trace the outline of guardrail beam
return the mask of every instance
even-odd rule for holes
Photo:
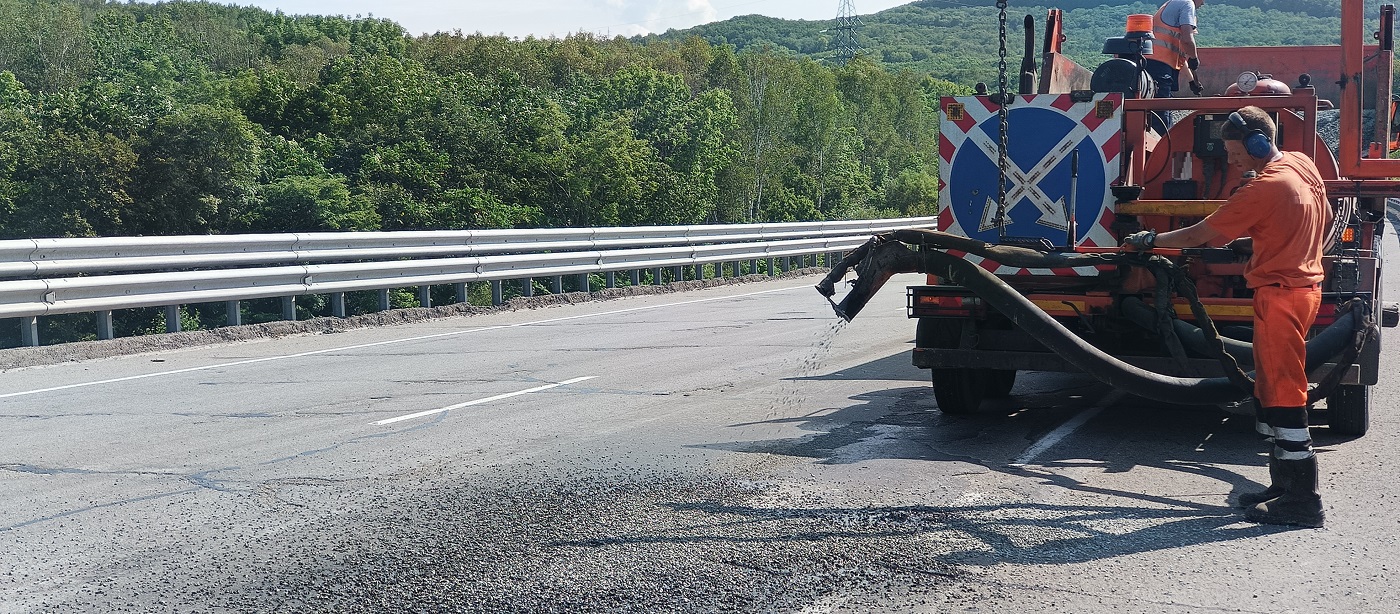
[[[285,320],[295,320],[295,296],[329,293],[332,314],[347,317],[346,292],[377,292],[380,310],[391,309],[394,289],[417,288],[420,305],[431,307],[431,286],[452,284],[458,302],[469,302],[470,283],[490,282],[492,304],[504,303],[503,282],[520,283],[522,296],[533,296],[533,279],[549,280],[555,294],[564,292],[564,276],[577,279],[578,291],[591,291],[591,275],[604,276],[607,287],[617,287],[619,272],[626,271],[633,286],[683,281],[693,272],[693,280],[750,274],[778,275],[800,267],[830,265],[846,250],[855,249],[871,235],[900,228],[935,226],[935,218],[810,223],[570,229],[528,229],[355,233],[316,233],[175,237],[126,237],[0,241],[0,318],[21,318],[21,338],[26,345],[38,345],[37,317],[69,313],[94,313],[109,321],[113,310],[156,307],[165,309],[166,331],[180,330],[181,305],[223,303],[227,325],[242,325],[241,301],[279,298]],[[111,323],[99,320],[99,337],[115,336]]]

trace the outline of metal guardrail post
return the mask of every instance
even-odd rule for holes
[[[616,272],[612,271],[608,271],[606,275],[605,283],[607,288],[611,289],[616,287]]]
[[[35,347],[39,346],[39,334],[37,320],[36,316],[20,317],[20,329],[22,345],[29,347]]]
[[[338,318],[344,318],[348,317],[348,312],[346,300],[346,293],[342,292],[337,292],[330,295],[332,315]]]
[[[499,280],[490,281],[492,302],[493,306],[499,306],[504,303],[502,282]]]
[[[521,279],[522,287],[522,297],[533,297],[533,278],[529,277]]]
[[[428,308],[432,307],[431,294],[431,286],[424,285],[422,286],[418,286],[417,291],[417,295],[419,307]]]
[[[467,284],[463,283],[456,283],[454,286],[454,298],[457,303],[467,303],[469,299],[468,295]]]
[[[388,289],[379,289],[377,293],[379,311],[387,311],[391,309],[390,290]]]
[[[240,301],[234,300],[232,301],[225,301],[226,319],[227,326],[237,326],[241,325],[241,308]]]
[[[103,310],[96,312],[97,332],[98,338],[102,340],[110,340],[114,338],[114,332],[113,315],[111,310]]]
[[[629,272],[629,277],[630,285],[635,287],[641,285],[642,278],[640,269],[634,269]]]
[[[164,315],[166,331],[169,333],[179,332],[182,330],[181,311],[179,305],[164,306]]]
[[[578,274],[579,291],[587,293],[591,293],[591,282],[590,275],[586,273]]]
[[[770,257],[766,259],[766,271],[769,276],[773,276],[776,275],[775,266],[775,259]]]
[[[554,276],[551,283],[551,290],[553,294],[563,294],[563,276]]]
[[[662,268],[658,267],[653,270],[653,274],[652,285],[660,285],[661,283]]]
[[[288,321],[296,321],[297,317],[296,311],[295,296],[285,296],[280,298],[282,317],[283,320]]]
[[[704,264],[700,263],[697,263],[693,266],[694,278],[697,281],[703,281],[704,277]]]
[[[684,281],[684,275],[683,266],[675,266],[673,270],[673,282],[677,282]]]

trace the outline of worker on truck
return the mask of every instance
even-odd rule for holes
[[[1156,98],[1172,97],[1179,88],[1182,78],[1182,70],[1186,68],[1190,90],[1200,96],[1204,89],[1194,73],[1199,67],[1195,37],[1197,28],[1196,9],[1203,5],[1206,0],[1166,0],[1154,16],[1152,31],[1154,40],[1152,53],[1146,56],[1145,68],[1156,84]]]
[[[1264,492],[1243,494],[1238,500],[1249,520],[1263,523],[1321,527],[1325,519],[1318,488],[1318,466],[1308,428],[1308,381],[1305,366],[1305,336],[1315,319],[1321,300],[1323,241],[1333,219],[1322,179],[1313,161],[1299,152],[1280,152],[1274,144],[1276,125],[1270,116],[1259,107],[1247,106],[1230,115],[1221,132],[1230,161],[1239,161],[1250,179],[1215,212],[1192,226],[1159,234],[1150,229],[1126,236],[1122,246],[1133,251],[1191,247],[1248,235],[1253,249],[1243,274],[1248,287],[1253,290],[1255,395],[1261,432],[1272,437],[1274,445],[1269,462],[1271,484]]]

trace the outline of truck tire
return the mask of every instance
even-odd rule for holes
[[[987,391],[989,378],[986,371],[970,369],[954,368],[956,369],[931,369],[935,400],[943,413],[953,415],[962,415],[974,413],[978,410]]]
[[[986,398],[995,399],[1005,398],[1009,396],[1015,382],[1017,374],[1016,370],[991,369],[986,371],[986,385],[985,394]]]
[[[1328,407],[1327,414],[1329,427],[1334,433],[1345,436],[1360,437],[1367,433],[1369,426],[1369,387],[1364,385],[1341,385],[1327,399]]]
[[[962,368],[936,368],[930,370],[935,399],[941,411],[952,416],[977,412],[983,400],[995,387],[987,371]],[[958,348],[963,325],[961,320],[937,318],[920,318],[917,323],[916,334],[916,346],[922,348]]]

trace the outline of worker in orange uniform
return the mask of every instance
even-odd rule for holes
[[[1263,523],[1321,527],[1325,519],[1318,487],[1318,467],[1308,427],[1308,382],[1305,367],[1305,335],[1315,320],[1321,300],[1323,242],[1333,216],[1319,172],[1311,159],[1297,152],[1280,152],[1274,144],[1276,125],[1269,115],[1259,107],[1247,106],[1232,114],[1221,132],[1229,159],[1242,161],[1247,177],[1252,170],[1257,176],[1236,191],[1217,211],[1192,226],[1159,234],[1148,229],[1125,237],[1123,247],[1142,252],[1157,247],[1170,248],[1194,247],[1221,239],[1229,240],[1248,235],[1252,240],[1252,253],[1243,273],[1248,287],[1253,290],[1254,327],[1253,348],[1256,369],[1254,394],[1265,431],[1275,441],[1269,464],[1271,484],[1264,492],[1244,494],[1238,499],[1249,520]]]
[[[1151,54],[1147,55],[1145,68],[1156,84],[1157,98],[1172,97],[1180,88],[1183,68],[1187,70],[1189,88],[1197,95],[1201,95],[1204,89],[1194,74],[1199,67],[1195,37],[1197,28],[1196,9],[1202,6],[1206,0],[1166,0],[1155,14],[1153,22],[1153,49]]]

